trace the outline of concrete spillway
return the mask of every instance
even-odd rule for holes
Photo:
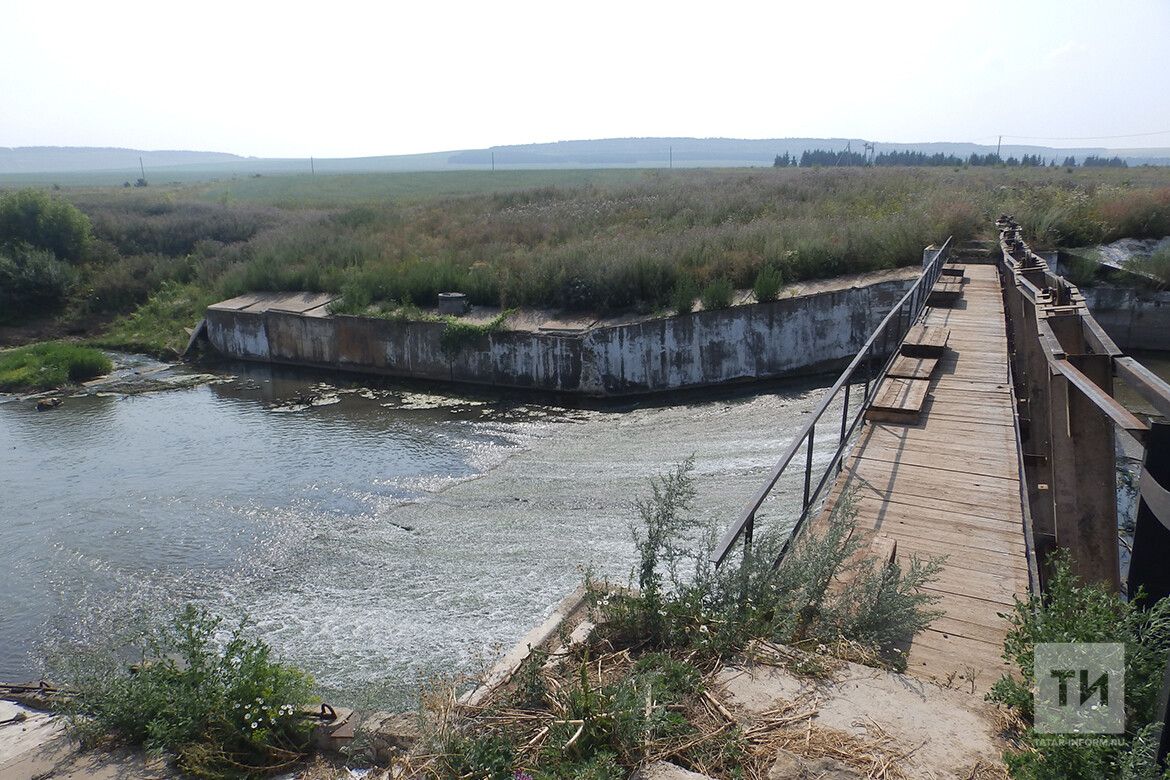
[[[214,348],[232,358],[432,380],[478,384],[598,397],[617,397],[780,377],[831,367],[853,355],[883,316],[903,294],[918,271],[911,269],[843,279],[773,301],[667,317],[648,317],[610,324],[587,322],[566,327],[563,321],[536,322],[522,329],[510,325],[463,341],[454,349],[444,335],[448,320],[405,320],[329,314],[330,295],[311,293],[245,295],[208,307],[207,335]]]

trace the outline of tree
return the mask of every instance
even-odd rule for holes
[[[0,196],[0,247],[15,248],[25,246],[51,251],[57,258],[75,263],[82,259],[91,237],[91,226],[88,217],[74,206],[63,199],[54,198],[40,190],[26,189]]]

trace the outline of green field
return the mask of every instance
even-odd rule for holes
[[[16,326],[34,319],[89,333],[103,344],[165,354],[181,346],[206,302],[247,291],[293,289],[337,291],[350,312],[371,305],[431,305],[440,290],[463,290],[477,305],[536,306],[569,310],[669,312],[691,291],[752,288],[759,279],[781,284],[918,263],[925,244],[990,235],[993,218],[1006,211],[1021,220],[1030,241],[1041,246],[1082,246],[1125,237],[1159,237],[1170,234],[1170,169],[963,168],[620,169],[267,176],[147,188],[67,187],[46,191],[47,203],[75,205],[88,225],[84,250],[69,258],[55,257],[33,239],[0,235],[0,320]],[[19,286],[28,284],[43,302],[30,310]]]

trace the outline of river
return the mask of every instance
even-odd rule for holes
[[[325,696],[344,703],[394,707],[409,704],[419,684],[435,674],[476,670],[540,621],[556,601],[581,581],[584,566],[625,583],[634,559],[628,524],[648,478],[694,453],[698,522],[724,528],[819,400],[827,379],[777,384],[669,405],[646,403],[571,410],[515,397],[466,395],[241,364],[193,387],[141,394],[99,393],[68,398],[60,408],[39,413],[30,401],[0,399],[0,471],[5,492],[0,507],[0,680],[19,681],[40,675],[45,657],[70,644],[91,642],[142,613],[165,614],[190,601],[233,620],[246,614],[278,653],[312,673]]]

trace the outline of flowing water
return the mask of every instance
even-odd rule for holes
[[[86,641],[140,612],[165,613],[190,600],[234,620],[246,613],[281,655],[311,671],[325,694],[343,702],[401,706],[429,675],[473,669],[539,622],[557,600],[581,581],[583,566],[625,582],[634,558],[628,523],[647,479],[694,453],[698,520],[725,528],[820,399],[822,383],[788,383],[670,405],[645,403],[571,410],[514,397],[454,395],[252,366],[234,368],[199,386],[140,394],[101,393],[70,398],[58,409],[38,413],[30,400],[0,399],[0,680],[28,680],[41,672],[44,655],[66,642]],[[772,510],[790,521],[788,507]]]

